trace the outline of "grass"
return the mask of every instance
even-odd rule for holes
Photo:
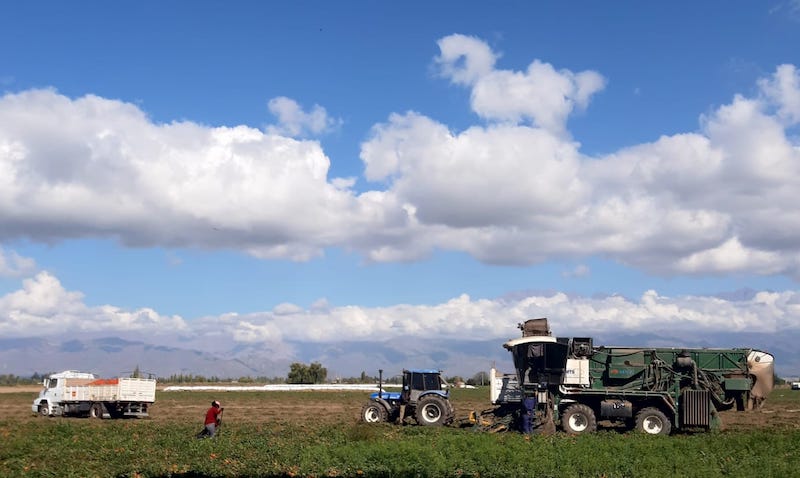
[[[159,411],[149,420],[40,419],[25,413],[6,414],[0,421],[0,477],[289,477],[293,476],[336,477],[623,477],[796,476],[800,465],[800,430],[791,426],[750,427],[719,433],[684,434],[667,437],[653,437],[631,433],[605,432],[575,437],[563,434],[530,437],[515,433],[493,434],[475,432],[468,428],[440,428],[359,424],[347,409],[360,403],[362,395],[322,394],[264,394],[253,392],[222,396],[233,412],[215,439],[199,440],[192,438],[199,429],[197,411],[203,411],[207,397],[190,394],[159,394]],[[786,409],[800,408],[800,393],[775,395],[775,403]],[[316,420],[303,410],[318,410],[327,403],[341,411],[329,413],[328,420]],[[30,394],[0,394],[0,402],[30,404]],[[465,402],[482,398],[477,393],[453,398]],[[263,418],[271,408],[281,420]]]
[[[1,476],[118,477],[365,476],[369,477],[456,476],[506,477],[513,476],[595,476],[599,477],[658,476],[793,476],[800,465],[800,434],[796,432],[777,433],[765,431],[725,434],[703,434],[662,438],[611,432],[575,437],[559,434],[548,437],[528,437],[517,434],[484,434],[462,429],[434,429],[417,427],[371,426],[357,424],[313,429],[299,426],[280,427],[243,424],[226,425],[217,439],[199,440],[192,438],[197,427],[163,425],[145,421],[103,422],[44,420],[26,424],[12,434],[3,434],[0,470]]]

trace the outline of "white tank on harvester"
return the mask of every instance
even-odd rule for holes
[[[51,375],[43,381],[43,388],[32,404],[32,411],[42,416],[86,416],[94,418],[148,417],[150,406],[155,402],[156,379],[125,377],[102,379],[91,373],[73,371],[69,370]]]
[[[596,430],[600,422],[608,422],[651,434],[669,434],[672,430],[716,427],[721,423],[718,411],[735,407],[741,411],[760,407],[772,389],[774,382],[774,359],[770,353],[749,348],[693,348],[596,346],[590,337],[553,337],[546,319],[532,319],[520,325],[522,336],[508,341],[503,345],[512,355],[516,373],[501,375],[492,370],[491,381],[491,401],[496,407],[491,414],[494,418],[489,424],[502,420],[509,427],[529,432],[552,429],[557,425],[567,433],[578,434]]]

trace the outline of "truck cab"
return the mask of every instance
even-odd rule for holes
[[[38,396],[34,401],[32,405],[32,412],[36,413],[43,416],[58,415],[65,414],[61,405],[60,405],[65,394],[65,390],[67,383],[74,384],[81,383],[85,384],[91,382],[97,378],[94,374],[69,370],[62,372],[53,374],[43,380],[43,387]]]

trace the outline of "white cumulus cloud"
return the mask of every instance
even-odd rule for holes
[[[454,83],[471,87],[471,101],[473,110],[483,118],[516,124],[522,121],[530,121],[536,126],[558,133],[564,132],[567,117],[573,110],[586,108],[593,94],[605,87],[605,80],[600,74],[590,71],[576,73],[566,70],[556,71],[552,65],[537,60],[530,64],[526,71],[497,70],[493,67],[498,56],[482,41],[473,37],[456,34],[438,40],[441,53],[436,60],[442,75]]]
[[[278,124],[268,126],[267,131],[274,134],[285,135],[292,137],[301,137],[309,135],[317,135],[328,131],[338,126],[342,122],[328,116],[326,109],[319,105],[314,105],[309,112],[305,112],[295,100],[285,97],[275,97],[268,102],[268,109],[278,118]]]
[[[22,256],[13,251],[7,251],[2,247],[0,247],[0,277],[21,277],[30,275],[36,268],[36,263],[34,259]]]
[[[533,58],[523,69],[498,69],[500,54],[475,36],[451,35],[439,40],[440,53],[434,61],[454,87],[469,88],[472,108],[483,121],[460,130],[416,111],[388,112],[387,121],[375,125],[361,146],[364,176],[374,187],[356,193],[353,178],[329,178],[330,160],[320,142],[296,137],[323,132],[336,124],[320,105],[305,111],[292,99],[280,97],[269,102],[279,124],[261,130],[245,126],[210,127],[187,121],[158,124],[134,104],[90,95],[73,99],[47,89],[5,94],[0,102],[0,242],[22,239],[46,242],[89,237],[112,238],[126,245],[236,249],[263,258],[312,259],[332,246],[358,252],[371,261],[416,261],[439,249],[465,252],[486,263],[526,265],[554,258],[580,259],[598,255],[656,272],[706,274],[738,272],[800,276],[800,143],[791,133],[800,118],[800,74],[794,65],[783,65],[757,83],[758,92],[751,97],[739,95],[698,118],[699,130],[664,136],[598,156],[588,155],[568,130],[568,117],[602,91],[606,80],[593,70],[573,72]],[[0,273],[23,267],[6,254],[0,265]]]
[[[301,141],[243,126],[212,128],[189,122],[155,124],[133,104],[91,96],[71,99],[50,90],[32,90],[0,97],[0,240],[24,237],[44,241],[76,237],[110,237],[135,246],[167,245],[241,249],[263,257],[309,258],[320,253],[325,246],[341,243],[344,233],[357,228],[359,203],[345,182],[328,182],[329,160],[316,141]]]
[[[560,132],[573,108],[586,106],[591,95],[603,88],[604,78],[593,72],[573,73],[536,60],[524,71],[496,70],[496,56],[488,45],[475,38],[453,35],[440,40],[442,73],[456,84],[471,88],[473,109],[490,122],[458,131],[418,113],[392,114],[386,123],[374,126],[372,136],[361,146],[367,179],[388,183],[387,195],[406,208],[432,247],[461,250],[489,263],[529,264],[555,257],[581,257],[598,254],[653,271],[676,273],[726,273],[789,274],[800,279],[800,208],[800,146],[786,129],[795,121],[796,100],[800,95],[800,76],[794,66],[780,65],[772,76],[759,81],[760,93],[751,99],[737,94],[730,102],[699,118],[700,131],[663,136],[650,143],[636,144],[596,158],[581,152],[579,144]]]
[[[77,337],[86,332],[121,333],[132,332],[144,332],[154,334],[174,333],[187,329],[187,324],[179,316],[163,316],[151,309],[146,308],[129,311],[110,305],[91,307],[85,304],[82,293],[65,289],[57,278],[48,272],[39,272],[35,276],[24,279],[21,289],[0,297],[0,335],[8,337],[55,336],[70,336]]]
[[[165,316],[152,309],[127,310],[111,305],[91,307],[85,304],[82,292],[65,290],[57,278],[48,272],[41,272],[24,280],[20,289],[0,297],[0,332],[4,337],[77,336],[85,333],[126,334],[146,334],[152,341],[181,334],[184,340],[205,340],[247,344],[293,342],[301,343],[376,342],[403,337],[436,338],[440,340],[503,340],[514,336],[517,324],[533,317],[551,317],[559,335],[591,335],[615,333],[645,333],[712,337],[722,332],[800,333],[800,295],[794,291],[753,293],[749,299],[733,300],[707,296],[664,296],[651,289],[635,300],[617,296],[601,298],[572,296],[559,292],[544,294],[521,294],[514,298],[474,299],[464,294],[439,304],[425,305],[399,304],[381,307],[315,305],[307,309],[291,304],[283,304],[267,311],[246,314],[230,313],[187,321],[178,316]]]

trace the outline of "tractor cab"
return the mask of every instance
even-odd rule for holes
[[[446,384],[442,378],[440,370],[430,369],[414,369],[410,370],[403,370],[403,380],[401,396],[401,401],[406,404],[416,404],[422,396],[433,393],[441,396],[444,398],[448,398],[448,393],[445,389]]]

